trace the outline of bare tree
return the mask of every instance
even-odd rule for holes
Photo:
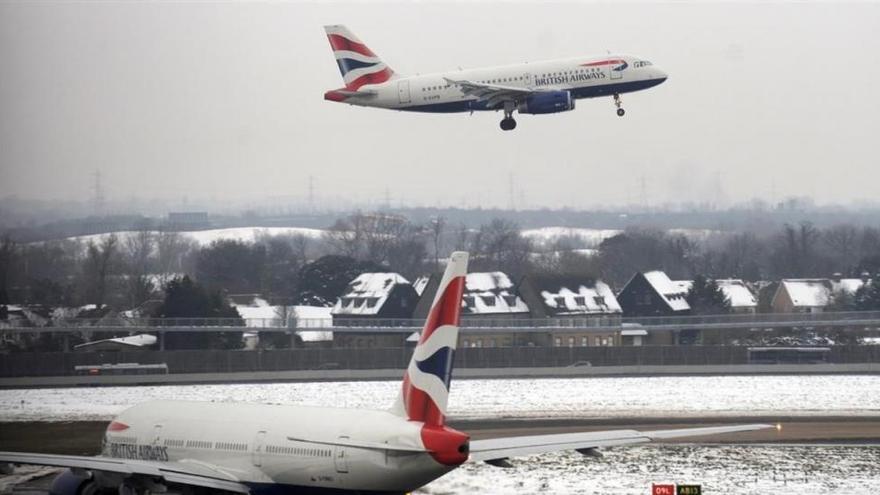
[[[160,231],[155,236],[158,279],[162,289],[166,286],[169,281],[173,279],[183,271],[183,259],[186,254],[191,248],[191,243],[183,236],[179,232],[173,231]]]
[[[440,265],[439,261],[444,231],[447,222],[443,216],[439,216],[432,219],[429,224],[429,227],[433,245],[434,257],[434,271],[440,271]]]
[[[0,242],[0,305],[9,303],[9,286],[12,270],[17,257],[18,246],[10,237],[6,236]]]
[[[149,277],[151,263],[155,249],[155,234],[147,228],[143,227],[125,238],[126,272],[126,277],[129,307],[136,307],[150,299],[155,288]]]
[[[115,267],[116,257],[118,253],[118,238],[114,233],[103,237],[97,244],[89,240],[86,250],[86,257],[83,268],[83,273],[85,285],[85,295],[86,301],[93,304],[99,309],[103,306],[106,301],[108,278]]]
[[[835,270],[846,273],[851,272],[858,263],[859,233],[857,229],[851,225],[844,224],[835,226],[825,230],[822,234],[822,240],[826,249],[826,254],[830,259]]]

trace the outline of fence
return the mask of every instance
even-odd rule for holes
[[[67,352],[23,353],[0,355],[0,377],[44,376],[65,376],[75,374],[76,366],[96,365],[113,363],[167,364],[169,373],[214,373],[332,369],[404,369],[409,361],[412,351],[409,347],[364,349],[348,348],[327,348],[251,351],[198,350],[186,351],[148,351],[77,353]],[[540,347],[464,348],[455,352],[455,365],[460,368],[482,368],[596,366],[728,365],[747,364],[749,359],[747,346],[653,346],[649,347]],[[880,362],[880,346],[832,346],[827,356],[827,363],[840,364]]]
[[[855,312],[783,313],[732,314],[692,316],[626,317],[616,315],[520,319],[504,318],[462,317],[462,329],[503,329],[507,331],[524,331],[564,329],[590,329],[600,331],[615,331],[634,326],[663,330],[772,328],[795,327],[880,327],[880,311]],[[164,331],[210,331],[233,330],[288,331],[294,329],[319,329],[342,331],[370,328],[376,331],[399,332],[410,332],[421,328],[425,320],[417,319],[343,318],[297,319],[289,318],[127,318],[114,317],[97,319],[79,318],[48,320],[44,327],[11,322],[0,322],[0,333],[19,332],[59,332],[81,330],[115,330],[130,331],[154,329]]]

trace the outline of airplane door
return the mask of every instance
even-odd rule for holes
[[[334,462],[337,473],[348,473],[348,467],[347,454],[345,446],[341,445],[336,445],[334,449]],[[350,439],[346,436],[340,436],[339,439],[343,441]]]
[[[158,446],[160,442],[162,433],[162,425],[160,424],[156,424],[155,426],[154,424],[153,437],[151,442],[153,446]]]
[[[524,76],[524,86],[527,87],[531,87],[533,83],[532,73],[525,73]]]
[[[254,466],[261,467],[266,433],[266,431],[259,431],[256,435],[254,441],[254,445],[252,455],[252,462]]]
[[[398,82],[399,98],[399,103],[404,104],[411,102],[410,85],[408,80],[404,80]]]

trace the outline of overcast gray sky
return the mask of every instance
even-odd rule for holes
[[[382,200],[388,188],[393,201],[415,205],[506,206],[509,201],[509,176],[513,176],[517,206],[588,207],[640,202],[644,193],[648,202],[715,201],[722,205],[759,197],[772,200],[791,195],[812,195],[821,203],[876,199],[880,120],[880,4],[642,3],[276,3],[8,2],[0,3],[0,194],[47,199],[88,198],[94,169],[100,169],[109,200],[135,196],[177,200],[182,197],[236,201],[304,197],[312,175],[318,197],[361,202]],[[669,81],[657,88],[623,96],[627,115],[618,119],[610,98],[580,100],[574,113],[520,117],[516,131],[500,132],[497,113],[433,115],[354,107],[323,101],[323,92],[343,84],[321,26],[333,23],[346,24],[398,73],[412,74],[617,51],[648,58],[671,75]]]

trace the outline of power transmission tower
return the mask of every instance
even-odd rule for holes
[[[102,178],[100,170],[96,169],[93,175],[92,195],[93,213],[96,216],[102,216],[104,211],[105,199],[104,191],[102,183]]]

